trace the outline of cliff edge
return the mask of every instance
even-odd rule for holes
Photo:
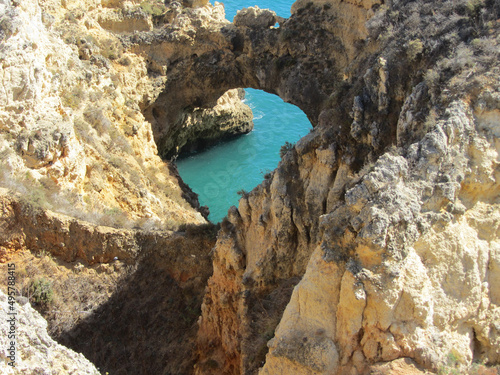
[[[21,194],[29,201],[42,207],[99,224],[120,227],[175,229],[184,224],[203,224],[208,210],[199,206],[196,195],[182,181],[170,159],[183,151],[195,150],[218,139],[248,132],[253,128],[251,109],[242,103],[243,91],[237,89],[222,93],[208,106],[201,108],[194,103],[176,109],[168,120],[160,123],[155,119],[157,112],[149,108],[163,91],[167,78],[162,61],[139,51],[128,48],[123,40],[138,33],[156,35],[161,31],[179,55],[183,55],[179,45],[185,45],[183,53],[196,54],[210,41],[195,37],[197,33],[214,35],[218,25],[227,23],[221,6],[215,7],[209,4],[181,5],[176,2],[167,6],[159,2],[97,1],[68,2],[62,1],[5,1],[0,2],[1,30],[2,94],[0,98],[0,123],[1,185]]]
[[[292,18],[280,22],[279,29],[264,27],[255,19],[270,11],[255,10],[241,15],[247,19],[226,32],[235,40],[233,54],[225,58],[245,73],[237,78],[278,95],[304,109],[315,129],[286,153],[272,176],[240,200],[238,208],[230,209],[214,251],[214,275],[210,278],[200,321],[198,373],[321,374],[363,374],[372,371],[392,371],[382,364],[397,360],[408,371],[474,372],[480,364],[498,365],[500,357],[498,288],[499,278],[499,98],[499,10],[497,2],[458,2],[300,1],[294,4]]]
[[[8,301],[8,296],[0,289],[0,303],[4,306],[12,306],[14,314],[9,315],[7,309],[2,308],[0,314],[2,319],[0,344],[2,349],[0,355],[2,373],[8,375],[14,374],[47,375],[66,373],[76,373],[84,375],[94,375],[99,373],[96,367],[82,355],[64,347],[52,339],[47,332],[47,323],[40,314],[25,301],[18,303],[14,300],[10,305]],[[14,318],[15,324],[9,323]],[[7,363],[12,363],[12,366]]]
[[[2,3],[3,103],[0,119],[3,185],[17,189],[40,205],[51,208],[50,194],[68,198],[71,208],[101,214],[117,227],[136,226],[145,229],[104,229],[44,211],[34,216],[50,226],[34,225],[16,202],[4,199],[5,224],[20,222],[26,232],[18,234],[13,226],[2,246],[35,251],[44,240],[56,256],[96,261],[102,274],[110,270],[111,256],[123,249],[101,241],[92,253],[65,253],[68,231],[82,228],[96,238],[128,239],[135,267],[127,282],[96,310],[109,320],[87,320],[61,333],[62,340],[75,341],[88,357],[116,371],[131,371],[152,344],[156,350],[149,371],[176,370],[205,374],[339,374],[497,371],[500,359],[500,227],[499,140],[500,126],[499,3],[493,0],[418,1],[342,0],[296,1],[289,20],[255,7],[239,12],[232,24],[223,19],[223,6],[202,1],[142,2],[10,2]],[[175,156],[182,147],[195,147],[232,132],[226,125],[226,100],[240,100],[238,89],[246,87],[266,90],[303,109],[315,129],[285,152],[277,169],[227,213],[211,254],[212,239],[165,231],[206,223],[195,197],[172,168],[157,156]],[[138,306],[154,341],[135,342],[133,354],[108,345],[108,335],[133,342],[133,332],[126,328],[133,317],[138,325],[134,306]],[[95,341],[119,356],[104,356],[87,343]],[[235,127],[248,132],[250,115],[243,112]],[[144,292],[128,303],[135,284]],[[109,329],[113,316],[119,316],[117,332]],[[42,236],[46,227],[55,235]],[[212,255],[213,274],[207,258]]]

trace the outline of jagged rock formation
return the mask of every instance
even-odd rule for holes
[[[251,109],[241,101],[244,97],[245,93],[243,89],[233,89],[226,92],[218,99],[215,106],[211,109],[197,109],[189,111],[183,111],[180,120],[178,120],[179,126],[174,126],[165,128],[164,124],[160,125],[155,119],[151,119],[152,123],[157,124],[158,128],[156,132],[156,142],[161,153],[166,157],[175,156],[182,152],[192,152],[201,150],[223,140],[249,132],[253,129],[253,115]],[[153,113],[159,114],[156,110]]]
[[[183,36],[193,33],[193,26],[209,28],[211,24],[227,23],[223,18],[222,8],[196,2],[189,6],[205,5],[200,8],[187,8],[175,2],[168,6],[153,2],[105,1],[92,2],[31,1],[16,2],[4,0],[0,3],[2,59],[0,109],[0,151],[2,158],[1,183],[43,207],[101,224],[119,226],[137,226],[175,229],[184,223],[204,223],[196,197],[182,182],[172,165],[163,163],[158,156],[157,140],[163,156],[175,156],[185,144],[190,148],[227,136],[251,131],[253,125],[251,110],[241,102],[241,93],[235,90],[221,95],[217,105],[203,109],[193,105],[181,108],[173,115],[177,121],[162,124],[162,131],[148,121],[148,105],[156,100],[167,79],[158,61],[125,48],[120,39],[141,31],[155,33],[160,25],[169,25],[169,36],[185,43]],[[205,46],[194,43],[190,46],[190,53],[204,50]],[[166,131],[169,141],[159,142]]]
[[[223,7],[194,1],[200,8],[188,8],[175,1],[151,18],[137,4],[126,2],[72,5],[62,9],[58,3],[44,3],[44,16],[38,6],[3,4],[11,19],[34,19],[40,38],[21,51],[19,41],[29,41],[27,22],[6,26],[4,45],[26,59],[5,64],[3,81],[8,83],[2,129],[4,149],[12,149],[12,137],[18,137],[16,153],[8,152],[11,168],[24,165],[37,170],[35,180],[47,175],[59,186],[79,186],[86,181],[94,186],[83,190],[91,203],[98,199],[116,202],[140,218],[149,208],[152,216],[165,221],[163,215],[177,213],[183,223],[205,222],[186,202],[193,199],[172,171],[158,171],[155,140],[163,155],[173,155],[194,136],[209,139],[222,134],[190,123],[199,116],[199,108],[212,108],[227,90],[250,86],[274,93],[304,109],[315,129],[290,150],[270,177],[232,208],[222,226],[213,255],[213,274],[209,280],[198,331],[196,374],[237,374],[361,374],[398,368],[435,371],[450,366],[465,373],[475,360],[493,366],[500,362],[499,166],[500,88],[498,1],[360,1],[318,0],[295,2],[291,19],[281,20],[270,11],[254,8],[239,14],[233,25],[222,19]],[[130,172],[120,160],[104,157],[103,146],[126,159],[133,152],[140,171],[151,167],[159,183]],[[73,102],[81,96],[73,81],[83,84],[85,95],[109,95],[101,109]],[[100,182],[99,164],[84,167],[73,161],[89,157],[103,163],[110,160],[105,180]],[[94,321],[76,328],[74,334],[85,338],[100,329]],[[151,200],[143,207],[129,195],[141,182],[147,189],[135,195]],[[109,129],[111,113],[131,147]],[[170,183],[174,192],[160,198],[156,186]],[[70,47],[46,30],[51,27],[62,32]],[[100,311],[119,311],[124,302],[117,300]],[[118,179],[109,165],[128,171]],[[23,74],[38,84],[23,87]],[[248,130],[248,115],[242,115],[242,131]],[[194,288],[199,299],[203,276]],[[182,291],[183,276],[173,277]],[[156,318],[170,307],[166,300]],[[126,33],[128,22],[139,30]],[[25,73],[11,67],[29,65]],[[41,68],[28,62],[34,55]],[[187,136],[178,134],[184,123]],[[65,20],[60,9],[70,10]],[[57,54],[54,45],[67,53]],[[165,269],[174,269],[168,260]]]
[[[11,326],[7,322],[14,315],[8,315],[6,307],[0,310],[0,317],[2,321],[0,342],[1,346],[0,353],[1,362],[0,367],[3,374],[52,375],[64,373],[76,373],[84,375],[100,374],[96,367],[81,354],[75,352],[59,344],[51,338],[47,332],[47,323],[44,318],[25,301],[21,303],[15,302],[12,306],[14,307],[16,322],[14,331],[16,335],[15,367],[6,364],[12,361],[10,350],[9,330]],[[8,306],[8,296],[0,289],[0,302],[3,307]]]
[[[96,225],[35,207],[8,195],[8,190],[0,189],[0,263],[0,271],[7,275],[7,262],[15,265],[16,289],[24,300],[30,300],[49,322],[48,332],[61,343],[83,354],[104,372],[146,374],[168,372],[189,373],[193,367],[195,358],[195,341],[198,319],[206,282],[211,273],[211,259],[209,251],[215,244],[215,226],[189,226],[182,232],[118,229]],[[68,372],[82,361],[72,351],[50,344],[46,358],[38,364],[36,359],[43,352],[30,330],[28,336],[33,342],[18,341],[18,352],[26,359],[21,368],[30,373],[61,373],[61,366],[66,365]],[[36,332],[44,343],[46,331]],[[41,284],[48,298],[36,291],[42,290]],[[2,351],[9,346],[2,340]],[[27,360],[30,355],[35,359]]]
[[[21,250],[28,249],[37,252],[47,252],[67,262],[83,261],[88,264],[103,263],[108,263],[116,258],[133,264],[140,254],[141,242],[138,237],[139,231],[99,226],[64,215],[41,209],[23,202],[19,196],[12,196],[7,189],[0,189],[0,223],[2,230],[0,237],[0,260],[4,263],[11,258],[14,253]]]
[[[212,69],[213,78],[233,64],[241,74],[235,84],[244,83],[275,93],[303,108],[316,127],[287,154],[272,175],[229,212],[214,253],[214,275],[210,278],[200,326],[198,373],[255,373],[260,365],[262,374],[292,373],[297,374],[365,373],[377,363],[408,357],[421,368],[434,371],[449,365],[449,357],[461,372],[477,361],[494,365],[500,361],[498,328],[500,310],[495,291],[498,287],[499,183],[497,132],[499,126],[498,3],[407,2],[401,3],[315,1],[295,3],[293,16],[277,29],[245,25],[224,30],[233,42],[233,49],[224,53],[219,66]],[[212,76],[208,64],[200,81]],[[289,300],[290,284],[300,279]]]

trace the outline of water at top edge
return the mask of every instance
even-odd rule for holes
[[[251,1],[245,0],[228,0],[223,2],[225,9],[226,17],[231,23],[238,10],[247,7],[253,6],[257,6],[262,9],[270,9],[276,12],[277,15],[286,18],[290,17],[290,11],[292,4],[296,1],[284,0],[276,0],[272,1],[268,0],[255,0]]]
[[[209,219],[215,223],[221,221],[226,215],[229,208],[233,205],[237,205],[240,197],[237,192],[241,190],[249,191],[262,182],[265,174],[275,169],[280,159],[279,152],[282,145],[286,142],[295,143],[310,131],[311,125],[306,116],[298,107],[285,102],[277,96],[253,89],[246,89],[245,103],[251,107],[254,115],[254,130],[250,133],[229,141],[221,143],[207,150],[177,160],[177,166],[183,179],[199,196],[200,205],[207,205],[210,209]],[[231,21],[238,9],[254,5],[274,10],[278,15],[289,18],[292,1],[255,1],[251,2],[238,0],[224,2],[227,18]]]

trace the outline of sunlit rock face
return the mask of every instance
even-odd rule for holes
[[[376,2],[297,1],[292,17],[275,28],[252,21],[239,21],[223,31],[232,38],[232,50],[220,54],[214,65],[214,76],[230,63],[237,67],[244,84],[273,92],[303,108],[316,128],[286,153],[271,177],[240,200],[238,208],[231,209],[223,226],[214,253],[214,274],[210,280],[200,322],[198,373],[325,374],[360,374],[391,369],[378,364],[389,361],[407,370],[451,368],[468,372],[475,361],[492,365],[498,364],[500,312],[496,295],[498,284],[499,184],[498,156],[499,104],[498,64],[496,57],[498,27],[485,16],[499,11],[493,2],[472,9],[465,4],[408,2],[382,6]],[[447,34],[461,25],[470,25],[459,39],[451,42]],[[454,19],[440,24],[442,17],[452,15]],[[209,73],[204,73],[203,80],[212,79]],[[482,22],[473,15],[483,14]],[[233,80],[229,73],[223,82]]]
[[[215,39],[218,25],[226,24],[222,7],[198,1],[166,5],[143,2],[114,1],[48,2],[27,1],[20,3],[5,0],[1,5],[2,21],[1,43],[2,73],[2,94],[0,98],[0,151],[2,155],[1,185],[19,192],[35,204],[100,224],[131,227],[176,229],[179,225],[205,223],[195,195],[183,184],[174,168],[160,159],[159,153],[168,158],[175,156],[184,149],[193,150],[220,139],[248,132],[253,128],[251,109],[242,103],[242,90],[222,91],[209,108],[201,108],[193,102],[176,108],[173,123],[162,123],[161,130],[153,116],[149,121],[150,107],[165,90],[166,66],[158,55],[170,48],[165,46],[151,57],[136,48],[128,48],[124,40],[138,33],[154,35],[162,30],[175,43],[184,44],[191,55],[207,49],[201,41],[189,47],[189,35],[208,29]]]
[[[242,199],[223,223],[213,255],[213,275],[209,280],[199,323],[196,373],[260,374],[359,374],[391,368],[468,371],[474,361],[496,366],[499,361],[500,297],[498,144],[500,106],[498,52],[498,3],[491,1],[390,2],[317,0],[295,3],[291,18],[282,20],[269,11],[253,8],[240,13],[232,24],[224,19],[223,7],[201,1],[171,2],[158,9],[133,2],[2,2],[2,10],[12,22],[2,26],[2,88],[0,120],[3,184],[31,196],[36,203],[54,208],[52,193],[69,201],[64,211],[113,217],[113,224],[176,229],[182,224],[205,224],[194,196],[158,155],[173,156],[187,147],[251,129],[250,113],[240,103],[238,88],[251,87],[274,93],[304,110],[315,129],[283,154],[282,161],[269,178]]]
[[[68,373],[73,372],[84,375],[92,375],[99,373],[96,367],[81,354],[73,351],[59,344],[50,337],[47,331],[47,323],[44,318],[25,301],[15,302],[8,304],[9,300],[7,295],[0,289],[0,302],[5,306],[12,306],[14,314],[8,314],[9,310],[2,308],[0,315],[4,323],[1,327],[2,336],[0,340],[2,346],[1,353],[3,361],[2,366],[2,373],[7,375],[22,373],[30,375],[41,374],[46,375],[60,373]],[[13,326],[8,322],[14,318],[15,322]],[[13,331],[15,336],[14,341],[11,342]],[[9,350],[12,346],[14,350]]]

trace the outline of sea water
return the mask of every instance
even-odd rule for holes
[[[291,14],[290,11],[291,7],[295,0],[228,0],[223,2],[225,9],[226,17],[231,23],[238,10],[247,7],[253,6],[257,6],[262,9],[270,9],[276,12],[279,17],[289,18]]]
[[[286,142],[295,143],[310,131],[311,125],[304,113],[296,106],[286,103],[277,96],[253,89],[246,89],[245,103],[251,107],[254,117],[254,130],[233,140],[222,142],[209,149],[177,160],[177,167],[182,178],[199,196],[200,205],[208,205],[210,212],[209,220],[216,223],[223,219],[232,205],[237,205],[239,198],[238,191],[250,191],[264,179],[264,175],[275,169],[280,159],[280,148]],[[256,0],[250,1],[239,0],[224,2],[227,19],[232,20],[238,9],[255,5],[273,10],[282,17],[289,17],[292,1],[262,1]]]

